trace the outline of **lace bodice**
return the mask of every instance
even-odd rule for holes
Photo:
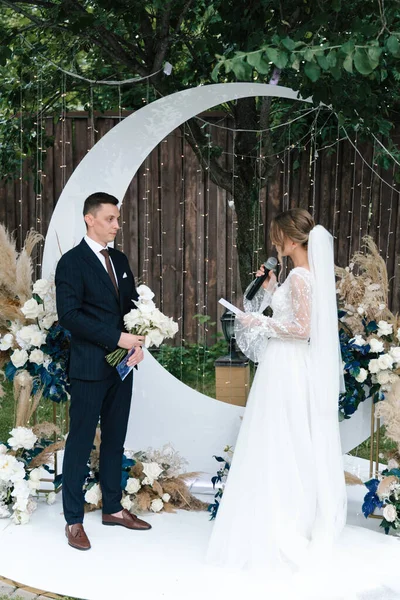
[[[235,327],[235,333],[238,346],[247,357],[256,362],[260,361],[264,352],[269,338],[277,338],[285,340],[308,340],[310,335],[311,315],[311,302],[312,292],[310,272],[306,268],[298,267],[292,270],[285,282],[281,286],[274,289],[261,290],[252,302],[244,301],[246,316],[236,318]],[[273,310],[273,317],[266,317],[260,313],[269,303]]]

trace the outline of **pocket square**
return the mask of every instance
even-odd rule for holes
[[[123,278],[127,278],[127,274],[125,271],[122,277]]]

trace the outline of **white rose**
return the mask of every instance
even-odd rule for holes
[[[355,377],[356,381],[360,383],[362,383],[366,380],[368,376],[368,372],[366,369],[362,368],[360,368],[359,374]]]
[[[143,472],[150,482],[149,486],[150,485],[152,485],[153,481],[158,479],[159,475],[162,473],[163,469],[155,462],[150,462],[152,463],[143,463]]]
[[[359,315],[363,315],[365,311],[365,309],[363,305],[359,305],[359,308],[358,306],[357,311]]]
[[[377,334],[379,337],[389,335],[393,333],[393,326],[392,324],[388,324],[386,321],[382,320],[378,322],[378,330]]]
[[[375,374],[379,372],[380,370],[379,364],[378,363],[378,359],[371,359],[369,362],[368,368],[370,372],[370,373]]]
[[[5,351],[11,348],[13,344],[14,340],[14,336],[10,333],[8,333],[1,337],[0,346],[0,351]]]
[[[390,372],[388,371],[381,371],[377,374],[376,379],[377,377],[377,382],[381,385],[385,385],[390,382]]]
[[[22,313],[24,314],[26,318],[31,319],[35,319],[43,315],[44,309],[43,311],[43,306],[36,301],[36,300],[32,298],[32,299],[26,301],[24,305],[21,309]]]
[[[30,480],[37,482],[38,482],[45,477],[47,473],[45,469],[42,467],[37,467],[39,468],[35,468],[30,472],[29,476]]]
[[[44,354],[41,350],[37,349],[35,349],[30,353],[29,358],[29,362],[39,365],[43,364],[44,358]]]
[[[47,315],[41,319],[40,324],[41,328],[44,329],[48,330],[58,318],[57,314],[52,313]]]
[[[353,338],[350,341],[350,343],[352,343],[357,346],[361,347],[365,345],[367,343],[362,336],[358,334]]]
[[[7,518],[10,516],[10,512],[8,508],[4,503],[0,503],[0,519],[3,518]]]
[[[155,295],[148,286],[142,284],[138,286],[137,291],[137,292],[139,296],[139,300],[144,300],[144,301],[148,300],[152,300],[152,299]]]
[[[51,286],[50,282],[45,279],[38,279],[34,284],[33,289],[33,293],[37,294],[39,297],[43,299],[46,294],[50,291],[51,287]]]
[[[132,309],[129,313],[125,315],[124,320],[125,327],[129,330],[133,329],[142,323],[142,320],[140,312],[138,309]]]
[[[22,462],[17,460],[14,456],[7,454],[0,454],[0,482],[3,482],[8,485],[9,482],[18,483],[24,479],[25,475],[25,471],[24,466]]]
[[[51,492],[46,495],[46,503],[49,505],[51,505],[55,503],[56,499],[56,494],[55,492]]]
[[[136,303],[136,307],[137,306],[139,311],[143,314],[149,315],[153,313],[156,309],[154,302],[150,300],[146,301],[138,300],[140,301]]]
[[[126,490],[128,494],[133,494],[137,493],[141,486],[139,479],[135,478],[128,478],[128,480],[125,489]]]
[[[19,524],[23,525],[27,524],[30,520],[30,516],[28,512],[18,510],[14,512],[11,518],[11,519],[15,524]]]
[[[371,352],[378,353],[383,352],[384,350],[384,346],[383,342],[375,338],[373,338],[368,341],[368,342],[370,346]]]
[[[11,436],[8,440],[8,445],[11,446],[14,451],[23,448],[29,450],[33,448],[38,438],[32,431],[31,429],[23,427],[18,427],[11,430],[10,433]]]
[[[164,337],[160,332],[158,329],[154,329],[150,331],[149,331],[145,338],[145,347],[148,348],[151,346],[154,346],[159,347],[162,342],[164,338]]]
[[[397,517],[397,513],[396,508],[392,505],[390,504],[386,504],[383,510],[383,516],[385,520],[389,522],[393,522],[395,521]]]
[[[23,350],[15,350],[10,357],[10,359],[14,366],[17,368],[23,367],[26,363],[28,359],[28,354],[25,350],[21,349]]]
[[[8,450],[6,446],[4,444],[0,444],[0,455],[5,454],[6,454]]]
[[[171,497],[170,494],[166,493],[164,493],[162,497],[162,500],[164,503],[168,503]]]
[[[122,507],[129,511],[131,510],[133,503],[127,494],[121,501],[121,503]]]
[[[395,363],[400,363],[400,347],[395,347],[391,349],[389,353]]]
[[[101,499],[102,495],[101,490],[99,484],[95,483],[90,489],[86,491],[84,498],[85,500],[88,504],[97,505]]]
[[[388,466],[387,464],[389,470],[394,469],[398,469],[399,467],[399,466],[398,462],[394,459],[390,459],[388,462]]]
[[[377,360],[378,360],[378,364],[380,369],[383,370],[387,369],[391,369],[393,365],[393,358],[388,354],[384,354],[380,356],[379,356]]]
[[[158,512],[162,510],[164,505],[162,500],[159,498],[152,501],[150,506],[150,510],[154,512]]]
[[[39,331],[38,332],[34,332],[31,337],[31,344],[32,346],[39,347],[45,343],[47,334],[43,332]]]

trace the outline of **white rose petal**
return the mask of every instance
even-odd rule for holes
[[[51,284],[48,280],[44,279],[38,279],[34,284],[33,289],[33,293],[38,295],[39,297],[43,299],[45,295],[49,292],[51,288]]]
[[[23,525],[27,524],[30,520],[30,516],[28,512],[16,510],[13,514],[11,518],[11,519],[15,524],[19,524]]]
[[[383,516],[385,520],[389,522],[393,522],[395,521],[397,517],[397,513],[396,508],[392,505],[390,504],[386,504],[383,510]]]
[[[8,445],[12,447],[13,450],[17,450],[21,448],[31,450],[34,446],[38,438],[32,431],[31,429],[23,427],[18,427],[11,430],[10,433],[11,436],[8,440]]]
[[[162,500],[158,498],[152,501],[150,506],[150,510],[154,512],[160,512],[163,508],[164,504]]]
[[[162,342],[164,338],[164,337],[160,332],[158,329],[154,329],[149,332],[148,333],[145,338],[145,347],[148,348],[152,346],[154,346],[159,347]]]
[[[163,493],[162,500],[164,503],[168,503],[171,497],[170,494],[166,493],[164,495]]]
[[[101,490],[99,484],[95,483],[90,489],[86,491],[84,498],[87,503],[91,504],[96,506],[98,504],[102,497]]]
[[[143,301],[143,303],[140,299],[136,304],[136,307],[137,305],[139,311],[143,314],[151,314],[155,311],[156,307],[153,301],[149,300],[147,301]]]
[[[350,340],[350,342],[357,346],[361,347],[365,345],[367,343],[362,336],[363,335],[356,335],[355,337]]]
[[[128,494],[134,494],[138,492],[141,487],[141,484],[139,479],[135,478],[128,478],[128,480],[125,489],[126,490]]]
[[[391,369],[393,365],[393,358],[388,354],[383,354],[378,357],[378,364],[380,369],[383,370],[387,369]]]
[[[44,353],[39,349],[35,349],[30,353],[29,358],[29,362],[39,365],[43,364],[44,358]]]
[[[398,462],[394,459],[390,459],[388,462],[388,468],[389,470],[394,469],[398,469],[399,467],[399,466]]]
[[[14,366],[17,368],[23,367],[26,363],[28,359],[28,353],[23,349],[19,350],[15,350],[10,357],[10,359]]]
[[[27,301],[26,301],[24,305],[21,309],[22,313],[24,314],[26,318],[31,319],[35,319],[43,315],[44,310],[42,305],[38,303],[35,299],[31,299]]]
[[[387,321],[382,320],[378,322],[378,330],[377,335],[380,337],[389,335],[393,333],[393,325],[386,322]]]
[[[371,349],[371,352],[375,353],[379,353],[384,351],[384,346],[383,342],[375,338],[373,338],[368,341]]]
[[[45,469],[42,467],[37,467],[39,468],[35,468],[31,471],[29,476],[30,480],[38,482],[45,477],[47,473]]]
[[[368,371],[366,369],[362,368],[360,368],[359,374],[355,377],[356,381],[360,382],[358,383],[362,383],[367,379],[368,375]]]
[[[121,501],[121,503],[122,507],[129,511],[131,510],[133,503],[129,497],[129,495],[126,495]]]
[[[6,454],[8,450],[6,446],[4,444],[0,444],[0,455],[5,454]]]
[[[143,463],[143,471],[145,475],[151,481],[150,485],[152,485],[153,481],[158,479],[159,475],[163,472],[163,470],[156,462],[152,462],[150,463]]]
[[[56,499],[56,494],[55,492],[51,492],[46,495],[46,503],[49,505],[51,505],[55,503]]]
[[[41,319],[40,324],[40,328],[48,330],[52,326],[54,322],[58,320],[58,318],[57,314],[53,313],[50,314],[45,316]]]
[[[392,347],[389,353],[395,363],[400,363],[400,347]]]
[[[0,346],[0,351],[6,351],[11,348],[14,342],[14,336],[10,333],[8,333],[1,337]]]
[[[0,503],[0,519],[3,518],[8,518],[10,517],[10,513],[9,509],[4,503]]]
[[[381,370],[378,363],[378,359],[371,359],[369,362],[368,368],[370,372],[370,373],[375,374],[379,372]]]
[[[32,346],[39,347],[45,343],[47,334],[43,332],[39,331],[38,332],[34,332],[31,337],[31,342],[30,342]]]
[[[142,284],[138,286],[137,291],[140,300],[152,300],[155,294],[152,291],[148,286]]]

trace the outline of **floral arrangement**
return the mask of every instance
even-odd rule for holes
[[[192,510],[205,510],[208,506],[196,498],[189,492],[188,483],[196,477],[198,473],[182,473],[182,467],[187,463],[170,445],[166,445],[159,452],[150,449],[146,452],[135,452],[125,450],[122,463],[121,486],[123,490],[122,506],[133,513],[142,513],[148,511],[157,513],[162,512],[173,512],[177,509]],[[87,510],[94,510],[101,507],[102,498],[98,475],[98,468],[100,437],[98,432],[90,461],[90,471],[84,486]]]
[[[37,505],[35,498],[40,487],[40,483],[47,473],[54,473],[49,464],[55,452],[63,447],[64,442],[54,442],[48,439],[49,435],[57,432],[57,428],[52,423],[43,423],[32,428],[22,427],[15,427],[10,432],[10,436],[6,444],[0,444],[0,518],[10,518],[16,524],[27,524]],[[46,494],[47,504],[52,504],[55,500],[55,492],[50,492]]]
[[[145,348],[153,346],[159,347],[165,338],[172,338],[178,330],[178,325],[173,319],[164,315],[155,305],[153,301],[154,294],[146,285],[140,285],[137,289],[139,299],[133,303],[137,306],[124,316],[124,324],[128,332],[135,335],[145,335]],[[107,361],[113,366],[117,366],[126,355],[128,351],[124,349],[118,349],[106,356]]]
[[[220,462],[220,467],[218,470],[216,475],[211,478],[214,490],[218,483],[219,486],[215,494],[213,503],[209,505],[207,510],[211,513],[210,520],[212,520],[216,518],[219,509],[220,503],[224,490],[226,480],[229,473],[232,458],[233,454],[233,448],[229,446],[225,446],[224,451],[225,457],[221,457],[214,455],[214,457],[219,464]]]
[[[367,236],[363,240],[365,245],[366,253],[356,252],[349,266],[344,269],[335,269],[339,278],[337,289],[339,304],[339,330],[346,388],[346,393],[341,394],[339,401],[339,419],[349,418],[357,410],[358,404],[371,396],[375,403],[383,399],[400,376],[400,320],[390,312],[387,305],[388,283],[386,265],[371,237]]]
[[[395,443],[395,449],[390,452],[387,468],[382,471],[377,478],[373,478],[365,483],[368,491],[364,498],[363,511],[366,518],[373,513],[376,508],[383,509],[383,518],[380,524],[387,534],[392,528],[396,534],[400,535],[400,380],[397,380],[386,395],[385,400],[377,405],[376,412],[376,417],[384,419],[385,425],[385,435]]]
[[[15,243],[9,236],[4,227],[0,224],[0,366],[4,367],[5,377],[12,382],[20,373],[25,372],[26,387],[29,378],[30,393],[39,401],[41,396],[57,402],[62,402],[68,399],[69,385],[66,374],[69,346],[69,333],[57,323],[54,281],[39,279],[32,286],[32,269],[31,254],[34,247],[42,237],[34,231],[29,232],[22,252],[18,255],[15,248]]]

